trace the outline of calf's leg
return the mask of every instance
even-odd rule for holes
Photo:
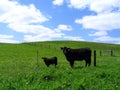
[[[57,64],[57,60],[55,63],[55,68]]]
[[[70,61],[70,65],[73,69],[74,65],[74,61]]]

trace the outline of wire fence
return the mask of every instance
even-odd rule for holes
[[[44,48],[53,49],[60,50],[60,47],[58,47],[60,46],[56,47],[52,45],[41,44],[37,43],[24,43],[24,44],[36,47],[40,47]]]
[[[115,51],[113,50],[100,50],[100,56],[106,55],[105,54],[106,53],[110,54],[110,56],[115,56]],[[103,54],[103,53],[104,53],[104,54]]]

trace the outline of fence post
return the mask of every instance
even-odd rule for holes
[[[36,69],[40,68],[39,67],[38,60],[38,51],[37,49],[36,58]]]
[[[94,50],[94,66],[96,66],[96,50]]]
[[[113,50],[111,50],[111,56],[113,56]]]
[[[102,56],[102,51],[100,49],[100,56]]]

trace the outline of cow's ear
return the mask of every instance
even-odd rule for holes
[[[63,47],[61,47],[61,50],[63,50]]]

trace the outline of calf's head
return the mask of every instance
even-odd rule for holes
[[[45,57],[42,57],[42,59],[45,59]]]

